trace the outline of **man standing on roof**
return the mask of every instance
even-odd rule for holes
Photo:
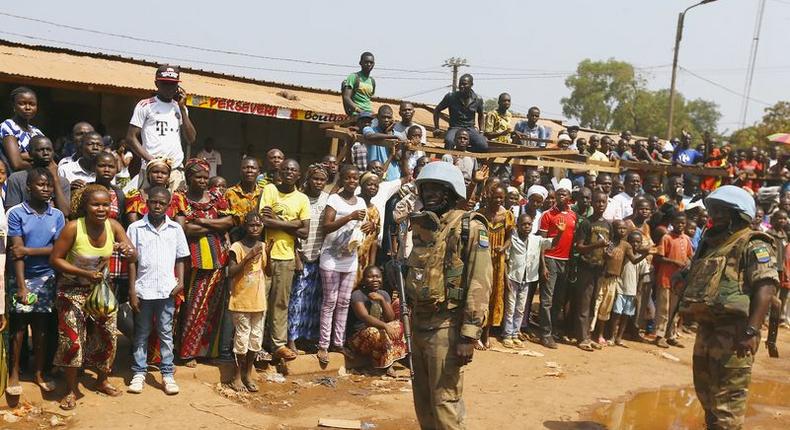
[[[184,186],[182,136],[188,145],[192,145],[196,140],[196,131],[189,117],[186,105],[186,93],[178,84],[180,80],[180,72],[178,66],[162,65],[157,70],[155,76],[156,93],[154,97],[144,99],[138,102],[132,116],[126,138],[132,151],[143,160],[144,164],[156,157],[161,156],[172,160],[173,170],[171,174],[171,190]],[[144,166],[140,173],[141,182],[145,175]]]
[[[458,81],[458,91],[447,93],[439,104],[435,107],[433,115],[434,129],[433,133],[436,138],[442,134],[438,124],[442,110],[449,109],[449,123],[450,127],[445,136],[445,148],[452,149],[454,144],[455,134],[460,129],[465,129],[469,132],[472,152],[485,152],[489,145],[481,132],[484,128],[484,122],[483,99],[472,90],[473,78],[471,74],[463,74]]]
[[[361,112],[373,112],[371,100],[375,93],[376,87],[375,81],[370,75],[375,63],[374,55],[368,51],[361,54],[359,64],[361,68],[359,72],[352,73],[344,80],[341,86],[343,106],[347,115],[354,116]]]

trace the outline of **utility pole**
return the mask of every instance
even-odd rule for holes
[[[673,128],[674,110],[676,86],[676,81],[678,58],[679,48],[682,37],[685,14],[691,9],[695,7],[716,1],[717,0],[704,0],[687,8],[679,14],[678,19],[675,42],[671,79],[668,121],[667,140],[672,139]]]
[[[468,66],[466,59],[462,58],[451,57],[450,59],[446,60],[442,67],[452,67],[452,90],[453,92],[457,91],[458,71],[459,67],[464,66]]]
[[[742,104],[741,121],[741,128],[745,127],[753,78],[760,36],[762,23],[766,2],[766,0],[762,0],[760,4],[759,4],[752,44],[750,51],[749,66],[746,79]]]

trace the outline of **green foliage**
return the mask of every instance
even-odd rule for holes
[[[578,64],[577,72],[566,80],[566,85],[571,91],[571,95],[561,100],[564,115],[578,120],[581,126],[602,130],[631,130],[633,134],[643,136],[657,135],[663,137],[668,127],[669,89],[653,91],[646,88],[645,79],[634,72],[634,68],[629,63],[612,60],[594,62],[587,59]],[[706,132],[715,133],[721,115],[716,103],[702,99],[686,100],[682,94],[676,92],[674,120],[674,129],[679,132],[684,129],[696,136],[701,136]]]
[[[577,72],[566,79],[565,84],[571,91],[571,95],[561,100],[563,107],[563,112],[566,116],[578,119],[581,126],[603,130],[609,129],[613,123],[615,110],[629,95],[633,98],[633,93],[639,83],[635,74],[633,66],[628,63],[610,59],[604,62],[585,59],[577,67]]]
[[[484,112],[490,112],[496,110],[498,107],[498,99],[494,98],[484,99]]]
[[[735,131],[730,138],[730,142],[739,147],[760,146],[764,147],[770,145],[766,138],[768,136],[775,133],[790,133],[790,101],[780,101],[772,106],[765,108],[765,114],[760,122],[751,126]]]

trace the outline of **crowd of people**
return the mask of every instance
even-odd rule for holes
[[[24,367],[43,392],[55,391],[54,370],[62,373],[66,388],[61,408],[76,408],[78,369],[91,366],[97,370],[97,389],[113,397],[122,393],[107,380],[115,358],[119,319],[115,302],[127,303],[134,315],[130,393],[142,393],[150,364],[159,367],[165,392],[176,395],[175,364],[192,367],[201,359],[221,358],[235,362],[234,390],[258,391],[253,367],[257,361],[290,360],[309,351],[325,366],[332,351],[368,360],[369,366],[391,374],[393,364],[407,356],[397,283],[399,262],[409,257],[412,245],[410,215],[421,208],[414,180],[434,158],[400,143],[426,144],[429,132],[414,120],[414,105],[401,102],[397,116],[387,104],[372,112],[374,55],[365,52],[360,59],[361,70],[344,80],[342,100],[359,138],[347,150],[305,167],[278,148],[268,148],[262,161],[248,154],[240,161],[239,182],[231,187],[222,176],[222,159],[210,138],[195,158],[185,160],[182,144],[194,145],[197,133],[187,110],[178,67],[162,66],[155,71],[156,95],[135,105],[126,137],[115,142],[85,122],[76,123],[67,145],[57,146],[34,125],[38,107],[35,91],[21,86],[9,94],[13,113],[0,127],[2,142],[0,226],[7,240],[4,282],[3,327],[10,326],[9,395],[21,396],[20,373]],[[533,106],[523,120],[513,125],[509,94],[500,95],[498,109],[484,113],[482,99],[474,92],[472,75],[461,76],[457,91],[447,94],[435,109],[432,134],[445,138],[445,147],[458,151],[440,158],[461,170],[468,189],[462,208],[485,216],[493,274],[489,311],[477,349],[491,349],[495,338],[506,348],[520,348],[528,340],[556,349],[561,342],[590,352],[634,342],[651,342],[661,348],[685,346],[677,334],[696,330],[673,313],[679,295],[671,288],[674,274],[689,263],[709,219],[701,198],[722,184],[737,184],[753,193],[760,210],[753,227],[775,238],[781,269],[789,264],[788,240],[790,197],[787,165],[777,150],[738,150],[708,140],[697,145],[690,133],[662,144],[656,136],[637,141],[626,130],[615,140],[612,135],[579,137],[579,127],[563,129],[555,140],[552,129],[538,123],[540,110]],[[725,168],[726,176],[682,175],[663,177],[637,166],[618,172],[496,164],[480,156],[490,141],[575,150],[593,160],[614,160]],[[784,277],[779,299],[786,326],[789,283]],[[439,128],[440,114],[449,109],[449,130]]]

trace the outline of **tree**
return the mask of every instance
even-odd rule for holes
[[[484,112],[490,112],[496,110],[498,107],[498,99],[494,98],[484,99]]]
[[[582,127],[587,127],[602,130],[610,129],[614,119],[614,111],[630,94],[632,98],[634,91],[638,89],[641,84],[635,73],[633,66],[628,63],[610,59],[604,62],[585,59],[577,67],[576,73],[566,79],[565,84],[571,91],[571,95],[561,100],[563,107],[563,113],[568,117],[576,118]]]
[[[664,135],[668,125],[669,90],[665,89],[653,91],[646,88],[645,79],[634,72],[634,68],[628,63],[612,59],[596,62],[586,59],[580,63],[575,74],[566,79],[566,85],[571,91],[571,95],[561,100],[564,115],[578,119],[581,126],[602,130],[630,130],[636,135],[644,136],[657,135]],[[721,115],[715,103],[703,99],[687,100],[680,94],[676,92],[674,125],[677,130],[685,129],[695,136],[701,136],[705,132],[715,133]]]
[[[790,101],[780,101],[769,107],[764,110],[765,113],[760,122],[751,126],[735,131],[729,141],[737,146],[743,147],[756,145],[761,146],[767,146],[768,144],[766,137],[775,133],[790,133]]]

